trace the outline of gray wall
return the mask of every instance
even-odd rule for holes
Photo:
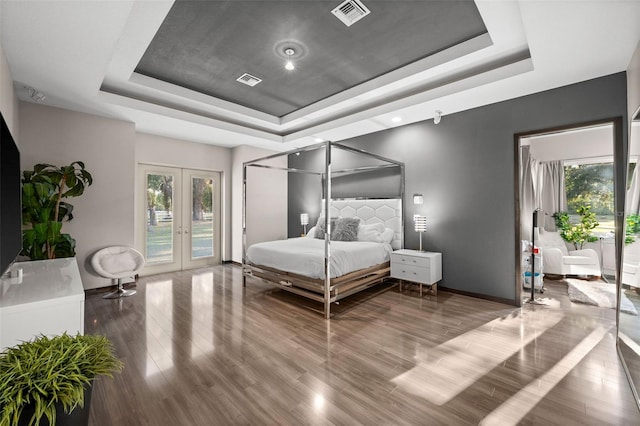
[[[429,120],[351,139],[341,142],[404,162],[406,167],[405,190],[405,247],[418,248],[418,236],[411,228],[413,213],[419,213],[428,216],[428,228],[423,240],[426,250],[443,252],[443,287],[516,301],[515,249],[514,134],[616,117],[624,117],[624,134],[620,143],[626,143],[626,77],[624,72],[451,115],[445,115],[438,126]],[[314,209],[309,205],[317,188],[304,188],[301,180],[289,181],[289,212]],[[415,191],[424,194],[423,206],[413,206],[411,196]],[[294,161],[305,161],[303,154]],[[290,235],[294,225],[290,220]]]
[[[639,42],[629,64],[627,71],[627,81],[628,89],[627,93],[628,101],[628,111],[629,115],[635,114],[640,108],[640,42]]]
[[[332,199],[361,197],[376,198],[397,198],[402,190],[401,168],[384,161],[367,156],[354,153],[335,146],[332,150],[332,170],[334,174],[331,184]],[[300,213],[309,213],[309,229],[316,224],[321,212],[321,201],[324,197],[324,182],[322,176],[316,174],[294,173],[288,173],[288,189],[294,193],[295,202],[289,210],[288,217],[288,238],[300,236]],[[323,172],[325,167],[326,152],[323,145],[318,149],[303,152],[298,155],[293,154],[288,156],[288,163],[290,168],[299,168],[306,171]],[[335,173],[340,171],[344,172],[356,167],[372,167],[375,166],[391,166],[393,167],[347,173]]]

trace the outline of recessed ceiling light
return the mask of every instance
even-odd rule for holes
[[[285,69],[291,71],[295,69],[295,67],[292,61],[291,60],[291,56],[295,54],[295,50],[291,48],[288,48],[283,52],[287,55],[288,59],[285,64]]]
[[[391,121],[395,123],[398,123],[402,121],[402,117],[398,116],[396,116],[392,118]]]
[[[324,139],[318,137],[314,139],[315,141],[315,142],[319,143],[324,141]]]

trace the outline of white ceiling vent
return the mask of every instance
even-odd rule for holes
[[[360,1],[356,0],[346,0],[330,12],[335,15],[339,19],[348,27],[361,19],[367,15],[370,14],[370,10]]]
[[[262,79],[247,73],[244,73],[244,74],[237,78],[236,81],[247,85],[252,87],[256,85],[262,81]]]

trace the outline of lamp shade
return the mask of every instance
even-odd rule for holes
[[[416,215],[415,218],[414,228],[416,232],[425,232],[427,227],[427,223],[426,225],[427,220],[426,216]]]
[[[423,199],[423,195],[418,193],[415,193],[413,196],[413,203],[416,205],[422,205],[424,201]]]
[[[300,216],[300,221],[301,225],[308,225],[309,221],[309,215],[306,213],[302,213]]]

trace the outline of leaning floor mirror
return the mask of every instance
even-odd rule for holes
[[[619,292],[618,315],[618,350],[623,362],[637,402],[640,408],[640,400],[638,396],[638,389],[640,389],[640,315],[637,315],[640,311],[640,168],[637,164],[640,160],[640,111],[638,111],[633,118],[629,135],[629,160],[625,209],[625,242],[623,252],[623,260],[621,274],[621,287]]]

